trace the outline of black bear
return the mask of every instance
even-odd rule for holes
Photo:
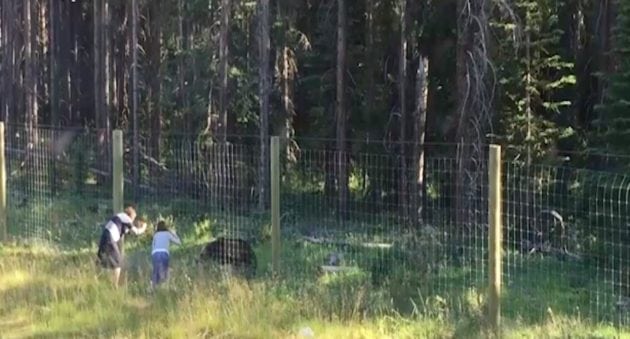
[[[247,241],[240,239],[220,237],[204,246],[199,256],[199,261],[204,262],[209,260],[221,265],[231,265],[239,271],[244,273],[247,278],[251,278],[255,275],[257,267],[257,262],[256,255],[251,246]]]

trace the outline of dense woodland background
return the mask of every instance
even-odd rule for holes
[[[591,153],[627,153],[630,105],[630,2],[607,0],[353,0],[152,0],[73,0],[2,0],[1,5],[1,117],[10,124],[24,125],[33,132],[37,126],[85,126],[99,130],[99,148],[109,149],[111,130],[118,127],[131,133],[137,151],[161,164],[172,134],[195,135],[221,143],[231,135],[252,135],[260,139],[259,179],[268,177],[268,135],[281,135],[286,141],[318,137],[317,147],[333,151],[335,168],[327,168],[342,211],[346,208],[351,163],[346,154],[373,146],[394,154],[401,173],[394,188],[399,192],[398,200],[418,198],[405,192],[423,191],[425,145],[449,142],[456,162],[455,189],[465,191],[476,178],[461,173],[480,173],[487,142],[504,143],[507,158],[515,161],[562,164],[567,154],[587,150]],[[571,157],[576,165],[612,169],[624,163]],[[297,150],[297,142],[284,142],[289,160]],[[264,178],[258,183],[261,193],[269,186]],[[260,204],[265,204],[266,194],[260,194]]]
[[[283,236],[308,228],[336,232],[337,240],[355,233],[366,239],[408,241],[412,260],[406,271],[418,271],[422,265],[436,268],[446,250],[454,257],[473,258],[470,276],[480,277],[487,244],[487,145],[498,142],[503,148],[503,200],[506,249],[552,253],[560,259],[546,266],[532,260],[531,265],[542,273],[521,281],[532,291],[522,304],[546,303],[553,298],[538,292],[542,280],[574,283],[586,307],[572,310],[599,312],[600,300],[612,310],[612,296],[625,295],[630,306],[630,178],[627,174],[630,145],[630,0],[0,0],[0,119],[8,124],[7,144],[10,233],[46,235],[53,228],[61,242],[72,243],[84,228],[86,242],[96,239],[84,222],[72,221],[86,210],[101,218],[106,212],[96,202],[111,205],[112,129],[125,131],[125,178],[135,192],[128,198],[160,214],[173,214],[183,226],[206,220],[196,236],[207,235],[211,218],[226,227],[265,230],[269,217],[270,135],[281,136]],[[518,281],[523,260],[508,260],[508,274]],[[427,242],[401,236],[409,230],[428,238]],[[289,251],[283,253],[296,263],[305,256]],[[373,258],[381,267],[388,267],[379,251]],[[577,262],[587,263],[580,271]]]

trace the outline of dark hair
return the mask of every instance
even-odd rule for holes
[[[156,230],[157,232],[164,231],[168,231],[168,229],[167,225],[165,221],[160,221],[157,223]]]

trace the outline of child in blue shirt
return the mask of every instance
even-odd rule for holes
[[[171,242],[181,245],[181,242],[178,236],[173,232],[168,229],[164,221],[158,221],[156,232],[153,237],[152,250],[152,263],[153,267],[152,278],[152,287],[155,287],[168,278],[169,263],[170,257],[169,250],[169,246]]]

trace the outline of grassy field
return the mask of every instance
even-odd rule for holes
[[[95,267],[93,248],[77,251],[65,251],[45,245],[13,245],[0,247],[0,338],[70,338],[74,337],[159,338],[300,338],[300,331],[308,327],[319,338],[483,338],[489,336],[483,329],[483,302],[475,291],[462,296],[457,310],[448,308],[436,297],[424,299],[424,303],[418,303],[414,312],[403,314],[392,311],[392,291],[403,287],[375,288],[360,271],[333,276],[318,276],[284,279],[259,278],[249,282],[230,277],[218,271],[201,269],[190,260],[200,245],[192,244],[174,251],[172,278],[167,286],[151,294],[148,288],[149,276],[148,254],[143,239],[129,244],[128,263],[123,285],[118,291],[111,287],[107,277]],[[529,321],[524,318],[510,317],[504,320],[503,338],[601,338],[630,337],[630,331],[623,332],[608,325],[600,325],[550,312],[540,321]],[[258,250],[263,278],[269,249],[263,244]],[[509,303],[524,303],[528,301],[507,297],[505,308],[513,314],[520,306]]]
[[[469,248],[468,261],[454,265],[445,261],[448,240],[434,238],[433,234],[423,234],[413,243],[404,243],[394,224],[385,221],[344,225],[344,231],[333,234],[333,238],[349,243],[398,241],[399,246],[391,250],[358,247],[353,245],[326,246],[299,241],[300,235],[314,225],[334,233],[334,225],[314,211],[315,220],[298,212],[283,219],[282,273],[276,278],[270,278],[269,216],[211,213],[189,201],[170,200],[169,204],[144,202],[139,212],[152,221],[164,216],[173,222],[185,245],[173,248],[171,281],[153,294],[149,290],[150,234],[126,242],[126,266],[121,289],[113,290],[106,275],[95,266],[95,243],[99,235],[99,222],[108,212],[109,200],[62,197],[53,201],[11,206],[9,231],[14,237],[47,239],[39,243],[16,243],[0,246],[0,338],[112,338],[300,338],[302,330],[309,329],[319,338],[489,338],[484,321],[484,300],[486,279],[483,246]],[[630,338],[630,330],[613,325],[614,313],[605,297],[613,294],[593,267],[573,265],[550,258],[524,258],[512,253],[506,253],[502,338]],[[236,232],[254,239],[258,263],[257,277],[248,283],[214,269],[194,265],[194,259],[204,242],[218,234]],[[323,276],[317,270],[331,251],[345,252],[344,263],[354,268],[344,273]],[[594,313],[609,319],[606,323],[594,321]],[[414,248],[412,255],[400,252],[400,248]]]

